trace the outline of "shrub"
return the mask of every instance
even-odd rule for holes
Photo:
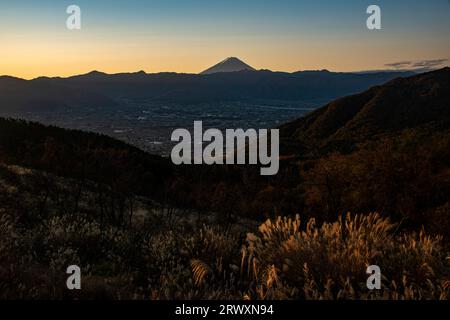
[[[449,291],[444,285],[448,272],[448,265],[445,260],[440,237],[428,237],[425,233],[397,235],[393,232],[395,227],[389,220],[374,213],[365,216],[349,214],[333,223],[327,223],[317,226],[314,219],[309,220],[304,230],[300,229],[300,216],[293,218],[279,217],[274,221],[269,220],[260,226],[258,235],[250,233],[247,237],[247,244],[242,252],[247,274],[254,278],[254,284],[248,295],[257,298],[336,299],[348,298],[363,299],[448,299]],[[377,265],[381,267],[383,277],[382,290],[371,292],[366,288],[367,276],[365,272],[368,265]]]

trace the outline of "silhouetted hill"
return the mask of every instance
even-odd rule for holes
[[[334,73],[319,74],[301,73],[292,74],[280,72],[262,71],[251,71],[246,70],[238,72],[226,72],[203,75],[163,73],[159,74],[124,74],[104,76],[103,80],[92,81],[92,77],[69,79],[63,83],[69,82],[71,86],[82,88],[88,88],[109,96],[119,95],[135,98],[143,98],[159,101],[188,103],[193,102],[238,101],[288,101],[293,102],[314,99],[322,99],[326,100],[365,90],[371,86],[380,84],[397,77],[406,75],[402,73],[387,73],[366,75]]]
[[[203,102],[244,101],[256,103],[278,103],[282,102],[299,103],[306,100],[327,101],[346,95],[363,91],[372,86],[381,84],[394,78],[411,74],[402,72],[363,74],[324,72],[298,72],[294,73],[274,72],[265,70],[255,71],[244,70],[237,72],[222,72],[204,75],[168,73],[148,74],[144,72],[113,74],[94,72],[68,78],[39,78],[34,81],[41,83],[64,86],[83,92],[93,92],[111,98],[124,97],[130,99],[144,99],[162,102],[191,103]]]
[[[290,123],[281,126],[281,134],[287,148],[286,152],[304,151],[308,149],[327,146],[332,150],[333,146],[350,145],[354,143],[372,139],[377,136],[397,134],[403,130],[424,126],[445,129],[450,128],[450,68],[443,69],[407,78],[401,78],[393,80],[383,85],[374,87],[362,93],[338,99],[302,118]]]
[[[29,81],[11,77],[4,76],[0,78],[0,111],[6,111],[25,112],[35,110],[46,111],[50,111],[56,108],[87,108],[113,106],[117,104],[114,101],[102,95],[83,88],[78,89],[69,87],[57,81],[50,81],[43,78]]]
[[[24,166],[52,173],[61,176],[84,180],[88,180],[107,185],[127,194],[132,193],[154,197],[159,193],[164,182],[174,174],[171,162],[158,156],[151,155],[135,147],[109,137],[94,133],[75,130],[69,130],[51,126],[45,126],[37,123],[18,120],[0,118],[0,162],[4,163]]]

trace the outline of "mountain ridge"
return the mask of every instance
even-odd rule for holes
[[[297,141],[297,147],[304,150],[304,146],[319,143],[329,146],[340,141],[349,141],[358,142],[360,137],[375,137],[380,134],[390,134],[397,133],[405,129],[423,126],[432,123],[436,125],[443,124],[450,125],[450,67],[445,68],[405,78],[400,78],[392,80],[383,85],[375,86],[361,93],[337,99],[316,110],[304,117],[285,124],[280,127],[284,141],[291,140]]]
[[[166,73],[149,74],[141,71],[132,73],[108,74],[96,71],[81,75],[65,78],[58,77],[54,78],[42,77],[31,80],[23,80],[7,77],[0,78],[2,85],[0,89],[0,108],[14,109],[19,108],[36,109],[36,100],[41,105],[83,105],[90,106],[89,96],[93,97],[94,104],[105,105],[113,105],[118,103],[113,100],[122,97],[139,100],[143,99],[166,103],[212,103],[228,101],[244,101],[252,103],[265,103],[270,104],[289,103],[300,104],[305,101],[316,100],[321,104],[339,97],[363,91],[372,86],[381,84],[394,78],[411,75],[403,72],[372,74],[337,73],[326,71],[310,71],[291,73],[261,70],[257,71],[223,72],[205,75]],[[2,88],[8,86],[15,90],[7,92]],[[60,98],[63,91],[67,96],[64,102]],[[75,99],[82,94],[86,99]],[[33,99],[25,98],[32,95]]]

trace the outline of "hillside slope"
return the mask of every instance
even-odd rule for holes
[[[53,173],[57,175],[82,180],[88,180],[107,185],[111,187],[117,188],[117,192],[133,193],[156,198],[165,180],[171,177],[174,172],[174,168],[170,162],[158,156],[153,156],[125,143],[103,135],[75,130],[69,130],[18,120],[0,118],[0,162],[7,164],[19,165]]]
[[[304,117],[281,126],[281,135],[286,147],[286,152],[295,152],[296,147],[299,152],[313,148],[345,144],[352,145],[382,136],[397,134],[406,129],[421,127],[427,127],[431,130],[447,130],[450,126],[450,67],[439,70],[406,78],[395,79],[383,85],[374,87],[359,94],[338,99]]]

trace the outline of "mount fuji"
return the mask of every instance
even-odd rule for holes
[[[246,70],[249,71],[255,71],[255,69],[242,61],[239,59],[235,57],[230,57],[202,72],[200,74],[204,75],[217,73],[232,72],[237,72]]]

